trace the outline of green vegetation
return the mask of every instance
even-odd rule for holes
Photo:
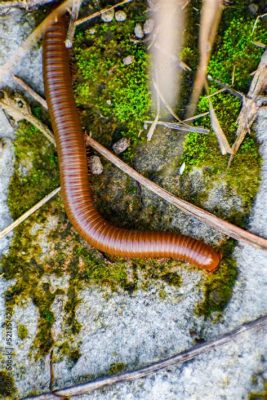
[[[28,335],[28,331],[27,327],[23,324],[19,324],[18,327],[18,337],[22,340],[24,340]]]
[[[234,240],[228,240],[221,250],[223,255],[222,261],[221,261],[219,269],[212,274],[208,275],[204,280],[204,298],[202,302],[196,306],[196,311],[197,315],[204,315],[206,318],[211,316],[213,312],[217,312],[217,317],[218,319],[231,298],[234,285],[237,278],[238,273],[236,263],[233,258],[232,253],[234,246]]]
[[[133,145],[140,141],[140,134],[144,120],[148,118],[150,103],[147,75],[148,57],[144,45],[133,40],[136,18],[123,23],[113,22],[108,24],[102,23],[95,25],[93,29],[77,32],[74,50],[77,69],[75,83],[74,85],[77,105],[80,109],[87,130],[93,130],[94,136],[109,146],[112,141],[118,140],[122,135],[130,138]],[[128,65],[124,65],[123,59],[130,56],[133,61]],[[100,127],[105,124],[105,131]]]
[[[16,388],[13,377],[11,375],[9,372],[2,370],[0,370],[0,392],[1,398],[9,398],[9,396],[14,396],[16,392]]]
[[[267,383],[265,383],[264,387],[264,391],[262,392],[253,392],[249,394],[248,400],[267,400]]]
[[[117,374],[121,372],[126,368],[126,364],[122,362],[117,362],[119,363],[112,363],[108,372],[109,375],[112,375]]]
[[[13,218],[17,218],[59,185],[59,178],[56,152],[54,146],[48,142],[46,138],[34,127],[28,123],[24,122],[20,122],[19,127],[16,132],[15,149],[15,170],[9,185],[9,192],[13,194],[9,196],[8,204]]]

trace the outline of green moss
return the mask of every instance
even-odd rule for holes
[[[13,377],[11,375],[9,372],[2,370],[0,372],[0,395],[4,397],[0,397],[3,398],[5,398],[9,396],[14,396],[16,392],[16,388]]]
[[[249,394],[248,400],[267,400],[267,383],[265,383],[263,392],[253,392]]]
[[[17,218],[59,185],[58,169],[56,152],[54,146],[33,126],[25,122],[20,122],[19,127],[16,132],[16,139],[14,143],[15,149],[15,171],[11,179],[8,191],[13,194],[8,197],[8,203],[13,219]]]
[[[28,335],[28,331],[27,327],[23,324],[19,324],[17,329],[18,333],[18,337],[22,340],[24,340]]]
[[[113,375],[117,374],[121,372],[126,368],[126,364],[122,362],[118,362],[116,363],[112,363],[109,369],[108,373],[109,375]]]
[[[76,36],[74,50],[75,59],[77,70],[74,88],[76,96],[76,101],[81,111],[85,127],[93,131],[95,137],[100,139],[103,143],[108,144],[114,140],[118,140],[122,135],[130,138],[133,145],[140,141],[139,134],[142,129],[142,122],[149,117],[150,99],[147,81],[147,69],[148,59],[145,47],[141,42],[137,43],[132,40],[136,20],[140,19],[136,13],[131,13],[131,5],[127,13],[129,17],[126,23],[112,22],[108,24],[100,23],[94,26],[93,35],[91,29],[84,31],[79,31]],[[123,59],[128,56],[132,56],[133,62],[129,65],[123,65]],[[144,11],[144,4],[140,5],[140,12]],[[105,131],[100,127],[105,123]]]
[[[208,275],[204,278],[203,286],[204,294],[204,299],[201,303],[197,305],[196,310],[197,315],[203,315],[206,317],[210,317],[213,312],[217,312],[217,317],[219,318],[222,312],[228,303],[232,295],[233,288],[238,274],[236,263],[232,255],[234,244],[234,240],[230,240],[223,246],[222,250],[223,258],[220,264],[219,269],[212,274]]]

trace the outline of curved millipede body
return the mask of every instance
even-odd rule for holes
[[[104,252],[119,256],[128,257],[153,258],[160,257],[172,258],[182,260],[206,270],[213,271],[218,266],[221,256],[211,247],[195,239],[177,234],[161,232],[144,232],[125,230],[112,225],[103,218],[94,206],[92,194],[88,177],[88,171],[85,141],[74,99],[68,52],[65,47],[66,27],[65,20],[62,18],[49,28],[45,36],[43,58],[44,80],[46,97],[56,140],[59,159],[61,185],[64,204],[69,219],[80,235],[94,247]]]

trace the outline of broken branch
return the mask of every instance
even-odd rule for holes
[[[255,320],[245,323],[233,330],[208,341],[194,346],[187,350],[183,351],[163,360],[158,361],[142,368],[120,374],[97,379],[93,381],[58,390],[51,393],[43,394],[39,396],[29,397],[23,400],[37,399],[42,400],[52,400],[59,396],[66,397],[76,396],[90,393],[101,388],[123,382],[129,382],[146,377],[163,369],[169,368],[178,364],[187,362],[202,354],[205,354],[209,352],[214,351],[220,347],[228,344],[235,340],[239,337],[250,331],[258,331],[265,328],[267,324],[267,316],[265,315]]]

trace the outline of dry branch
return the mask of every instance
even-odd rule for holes
[[[192,126],[188,125],[165,121],[158,121],[157,120],[156,125],[159,125],[164,126],[171,129],[178,130],[186,132],[196,132],[202,134],[208,134],[209,132],[209,130],[205,128],[201,127]],[[144,121],[145,124],[152,124],[155,122],[153,121]]]
[[[30,108],[22,97],[18,96],[11,98],[7,93],[3,91],[4,97],[0,101],[0,107],[6,111],[16,122],[23,120],[26,120],[35,126],[39,130],[43,133],[48,140],[55,145],[55,140],[52,133],[45,124],[32,115]]]
[[[199,40],[199,46],[200,60],[196,74],[195,80],[193,88],[192,94],[188,108],[187,115],[187,119],[194,115],[199,97],[205,83],[207,69],[211,53],[212,48],[214,43],[218,28],[221,19],[223,8],[223,0],[203,0],[203,3],[201,11],[200,29]]]
[[[169,203],[173,205],[189,215],[197,219],[224,234],[242,242],[267,250],[267,239],[262,238],[217,217],[213,214],[205,210],[175,196],[140,174],[121,160],[111,152],[92,138],[88,136],[87,139],[87,144],[89,145],[124,172],[151,191]]]
[[[81,6],[82,0],[73,0],[71,13],[70,14],[70,20],[68,29],[65,42],[65,46],[68,48],[72,48],[75,32],[75,21],[77,20],[79,13],[80,8]]]
[[[88,22],[94,19],[95,18],[100,16],[105,13],[118,7],[129,3],[133,1],[134,0],[124,0],[112,6],[109,6],[88,16],[87,16],[76,21],[74,23],[75,26],[78,26],[86,22]]]
[[[237,121],[238,127],[236,134],[236,139],[232,147],[232,154],[229,160],[229,166],[232,161],[234,156],[237,152],[239,148],[246,136],[246,134],[250,132],[250,129],[256,118],[259,107],[257,103],[257,98],[266,91],[267,81],[267,49],[263,55],[260,62],[259,66],[255,73],[247,96],[243,98],[243,105]]]
[[[212,104],[211,100],[209,98],[209,107],[210,115],[211,125],[216,136],[220,147],[221,153],[223,155],[227,154],[232,154],[232,151],[227,139],[221,127],[220,123],[218,119],[215,111]]]
[[[45,109],[48,110],[47,102],[37,93],[27,84],[20,78],[19,77],[14,75],[13,78],[13,79],[20,87],[24,89],[26,93],[27,93],[35,100]]]
[[[52,400],[59,396],[66,397],[76,396],[90,393],[98,389],[102,389],[104,387],[124,382],[129,382],[146,377],[163,369],[169,368],[181,363],[184,363],[193,359],[198,356],[215,350],[219,347],[226,345],[230,343],[246,333],[250,331],[258,331],[265,328],[267,324],[267,316],[264,316],[244,324],[237,328],[229,332],[214,338],[209,341],[194,346],[187,350],[183,351],[163,360],[151,364],[143,368],[115,375],[102,378],[89,382],[62,389],[49,393],[33,397],[29,397],[23,400],[37,399],[42,400]]]
[[[15,221],[0,232],[0,240],[6,236],[6,235],[12,231],[23,222],[36,211],[39,209],[51,199],[60,191],[60,187],[58,187],[58,188],[54,190],[40,201],[36,204],[33,207],[23,214]]]
[[[50,24],[54,22],[56,18],[64,14],[68,8],[70,8],[72,4],[72,0],[66,0],[51,12],[34,30],[27,38],[19,47],[13,55],[0,69],[0,82],[6,75],[10,74],[15,64],[17,64],[22,57],[33,47],[46,31]]]

